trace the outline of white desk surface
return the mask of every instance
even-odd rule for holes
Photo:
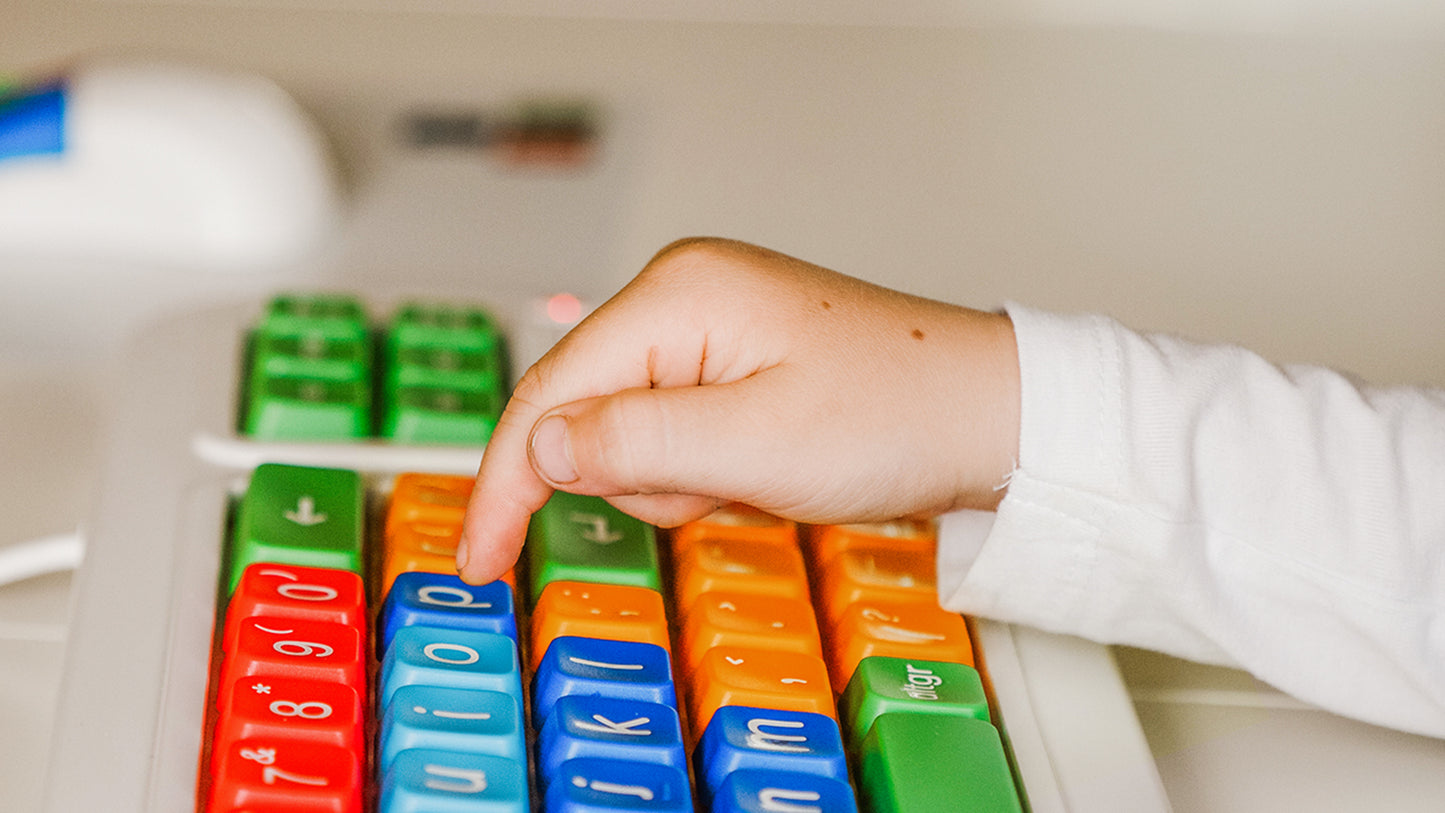
[[[395,14],[365,0],[280,4],[190,0],[12,0],[0,31],[0,72],[62,62],[79,53],[125,51],[213,60],[270,74],[296,95],[332,138],[354,197],[350,230],[327,266],[303,279],[356,287],[399,278],[475,292],[498,273],[597,294],[616,288],[661,244],[690,232],[751,239],[897,288],[987,307],[1009,298],[1056,309],[1105,310],[1135,325],[1241,342],[1279,360],[1323,361],[1379,380],[1445,383],[1445,273],[1445,47],[1433,4],[1358,4],[1352,13],[1381,7],[1403,25],[1292,28],[1283,8],[1200,27],[1153,28],[1114,2],[1115,26],[1043,26],[1021,13],[997,27],[745,24],[485,17],[463,3],[411,2]],[[1127,651],[1120,656],[1176,811],[1436,811],[1445,797],[1445,745],[1302,710],[1239,675]],[[97,371],[108,348],[154,313],[278,281],[0,266],[0,545],[74,528],[88,503],[104,389]],[[534,92],[583,93],[609,111],[605,159],[590,177],[552,180],[509,176],[476,155],[407,153],[395,140],[398,117],[412,108],[486,110]],[[35,810],[63,645],[68,579],[58,575],[0,589],[0,807],[18,813]],[[800,19],[829,18],[819,4],[795,2]],[[915,0],[902,9],[948,9],[950,4]],[[539,5],[558,14],[577,6],[559,0]]]

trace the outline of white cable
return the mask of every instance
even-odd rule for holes
[[[83,560],[85,544],[81,533],[77,531],[49,536],[7,546],[0,548],[0,586],[6,585],[49,573],[76,569]]]

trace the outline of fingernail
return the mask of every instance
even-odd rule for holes
[[[456,553],[456,567],[459,573],[465,570],[470,557],[470,546],[465,540],[459,546]]]
[[[543,478],[556,485],[565,485],[577,480],[578,476],[571,454],[567,436],[568,422],[564,415],[553,415],[545,418],[535,426],[529,439],[529,455],[533,466]]]

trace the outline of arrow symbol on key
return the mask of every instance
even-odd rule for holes
[[[572,513],[569,518],[572,522],[588,526],[580,535],[585,540],[604,545],[611,544],[623,539],[626,534],[611,529],[605,516],[583,513]]]
[[[315,499],[309,496],[303,496],[298,499],[297,509],[290,511],[286,511],[283,516],[287,519],[300,525],[309,527],[323,523],[329,518],[325,513],[316,513],[315,508]]]

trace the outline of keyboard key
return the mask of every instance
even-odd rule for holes
[[[904,603],[922,601],[937,603],[935,566],[933,558],[919,553],[872,547],[858,547],[842,551],[818,574],[819,602],[823,609],[820,616],[825,627],[834,624],[848,607],[858,601]]]
[[[254,470],[248,489],[239,507],[232,551],[229,587],[232,592],[246,566],[258,562],[340,569],[360,573],[364,495],[360,478],[354,471],[263,463]]]
[[[667,651],[654,644],[615,641],[592,638],[564,636],[553,640],[536,670],[532,696],[534,724],[539,730],[560,698],[571,695],[595,695],[625,700],[655,703],[678,708],[678,702]]]
[[[505,402],[506,366],[501,337],[490,318],[481,310],[413,303],[401,309],[394,318],[386,336],[383,435],[404,443],[482,444],[488,439]]]
[[[836,555],[842,551],[860,547],[892,550],[916,554],[933,559],[936,547],[936,532],[932,521],[899,519],[880,523],[817,526],[810,526],[804,539],[810,565],[820,569],[827,566]]]
[[[963,813],[1021,813],[1022,808],[997,730],[988,722],[962,717],[934,714],[889,713],[878,717],[859,748],[858,788],[866,810],[893,813],[937,813],[942,810]]]
[[[525,763],[496,756],[427,749],[412,749],[400,752],[384,774],[377,813],[416,813],[421,810],[430,813],[529,813],[529,801]]]
[[[356,688],[339,683],[283,678],[242,677],[238,679],[228,693],[229,701],[221,709],[216,725],[217,743],[222,745],[246,739],[258,739],[278,741],[303,741],[338,746],[359,754],[364,753],[364,735],[363,698]]]
[[[869,656],[887,656],[974,665],[972,646],[966,623],[960,615],[940,608],[931,597],[910,603],[859,601],[846,608],[830,631],[830,675],[835,685],[845,686],[858,663]]]
[[[705,730],[714,712],[722,706],[742,706],[812,712],[836,718],[833,695],[823,660],[813,656],[759,649],[716,647],[704,655],[690,683],[689,700],[689,721],[700,731]]]
[[[364,629],[367,615],[363,584],[359,574],[350,571],[268,563],[255,563],[245,568],[227,607],[223,644],[225,652],[233,649],[239,622],[248,617],[293,618],[333,622]]]
[[[362,813],[362,759],[354,751],[334,746],[286,740],[251,739],[234,742],[221,753],[211,787],[209,813],[257,810],[284,810],[299,813]]]
[[[686,610],[680,642],[683,650],[681,661],[692,671],[707,649],[717,646],[735,646],[797,652],[821,657],[823,653],[818,629],[811,604],[804,600],[749,593],[710,592],[699,595]]]
[[[738,706],[725,706],[715,711],[699,743],[697,751],[698,779],[714,792],[718,790],[727,776],[741,769],[763,769],[815,775],[848,782],[847,757],[838,724],[835,720],[822,714]]]
[[[797,545],[798,539],[796,523],[778,518],[744,504],[734,503],[723,507],[704,518],[687,523],[671,531],[670,536],[674,556],[689,546],[705,539],[735,539],[768,542],[785,545]]]
[[[364,438],[371,432],[370,383],[360,380],[341,381],[322,378],[270,376],[258,375],[250,382],[244,428],[244,433],[263,440],[284,441],[338,441]]]
[[[305,334],[279,335],[257,334],[253,344],[253,362],[257,375],[268,378],[317,379],[342,382],[366,382],[370,371],[370,352],[367,342],[355,338],[327,336],[319,331]]]
[[[383,771],[405,749],[433,749],[504,757],[521,763],[527,759],[520,696],[493,691],[482,691],[410,684],[397,689],[386,706],[380,730],[378,759]]]
[[[506,400],[500,393],[428,386],[397,387],[389,401],[390,407],[382,422],[382,434],[392,440],[405,443],[455,445],[483,445],[489,439]]]
[[[564,635],[655,644],[669,650],[670,640],[662,597],[657,591],[633,586],[562,581],[547,584],[532,613],[531,665],[534,670],[553,639]]]
[[[326,337],[358,341],[366,339],[368,335],[367,317],[359,301],[350,295],[308,294],[304,295],[279,295],[271,300],[257,327],[257,332],[270,336],[304,336],[316,334]]]
[[[517,640],[517,627],[512,589],[504,582],[498,581],[482,585],[469,585],[455,575],[420,572],[399,574],[391,586],[379,616],[380,635],[378,641],[379,652],[383,654],[398,629],[405,626],[421,625],[498,633]]]
[[[451,574],[456,574],[456,550],[460,542],[461,526],[412,522],[398,525],[395,532],[384,540],[382,555],[382,576],[380,587],[382,594],[387,594],[398,575],[414,571]]]
[[[396,691],[403,686],[419,685],[501,692],[516,697],[521,697],[521,682],[515,643],[505,635],[425,626],[407,626],[398,630],[386,652],[381,668],[379,700],[383,706],[389,704]]]
[[[222,668],[221,707],[231,700],[226,692],[242,677],[281,678],[339,683],[361,690],[365,687],[365,667],[361,631],[349,625],[289,618],[250,617],[241,621],[237,629],[235,650],[227,653]]]
[[[540,595],[547,585],[556,581],[570,581],[629,585],[660,591],[661,584],[654,528],[623,513],[599,497],[581,496],[559,491],[532,517],[526,549],[529,556],[533,595]]]
[[[676,709],[662,704],[590,695],[570,695],[559,698],[538,734],[538,771],[545,784],[555,777],[565,761],[581,757],[590,757],[662,764],[685,771],[687,767],[679,718]]]
[[[690,813],[693,809],[686,773],[668,766],[646,763],[593,758],[577,758],[563,764],[549,786],[545,798],[545,813],[612,813],[616,811],[646,811],[650,813]]]
[[[394,481],[385,523],[385,535],[390,538],[401,525],[417,523],[460,528],[475,480],[473,477],[416,473],[402,473]]]
[[[679,607],[689,607],[705,592],[736,592],[762,594],[807,601],[809,596],[807,573],[801,553],[795,546],[741,539],[706,539],[681,550],[674,565],[674,594]]]
[[[729,775],[713,795],[710,810],[714,813],[857,813],[858,808],[851,788],[846,781],[808,774],[800,774],[774,770],[743,769]]]
[[[883,657],[871,657],[862,661],[843,693],[839,706],[843,723],[848,729],[850,742],[856,749],[876,718],[890,712],[959,716],[987,721],[991,718],[980,674],[973,667],[955,663],[920,661]]]

